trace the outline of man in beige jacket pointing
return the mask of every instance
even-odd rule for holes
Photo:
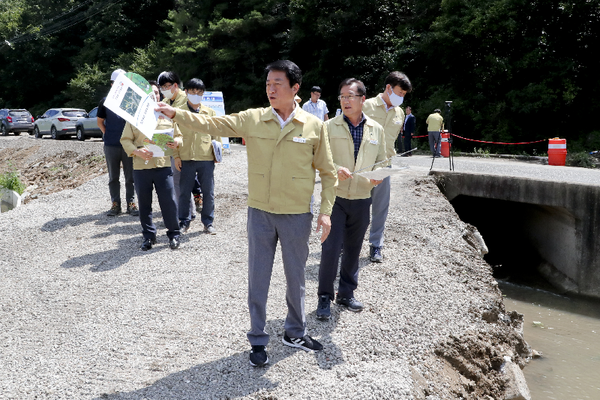
[[[322,187],[320,212],[317,222],[317,231],[322,229],[321,242],[326,239],[331,227],[330,219],[337,183],[337,174],[334,166],[325,128],[320,120],[301,109],[293,99],[301,85],[302,75],[297,65],[290,61],[282,60],[267,65],[266,91],[271,107],[245,110],[239,113],[220,117],[209,117],[171,108],[162,102],[156,108],[182,126],[189,126],[212,136],[234,136],[245,138],[248,157],[248,224],[249,260],[248,301],[251,323],[251,328],[247,335],[251,345],[250,362],[252,366],[261,366],[269,363],[265,349],[270,337],[265,331],[267,298],[276,247],[280,241],[287,284],[287,295],[288,313],[285,322],[283,344],[308,351],[321,350],[323,346],[307,334],[304,304],[305,292],[305,266],[309,251],[308,244],[312,221],[311,202],[315,181],[315,169],[319,170]]]

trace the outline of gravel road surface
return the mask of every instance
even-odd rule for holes
[[[105,217],[110,205],[106,175],[101,175],[76,188],[42,196],[0,216],[0,272],[0,399],[405,399],[502,398],[506,380],[497,361],[509,356],[522,366],[526,345],[515,329],[519,316],[506,312],[490,268],[482,259],[478,248],[469,244],[469,227],[461,221],[427,174],[427,168],[416,166],[394,177],[383,264],[369,264],[367,240],[362,247],[357,297],[367,305],[362,313],[352,313],[333,305],[329,323],[315,319],[317,281],[320,253],[319,235],[312,234],[306,272],[306,302],[308,333],[325,344],[322,353],[304,353],[281,344],[286,307],[281,255],[277,253],[269,296],[267,329],[272,336],[268,347],[270,366],[255,369],[248,363],[247,260],[246,216],[247,179],[246,152],[236,146],[216,168],[215,237],[202,233],[201,223],[192,224],[179,250],[170,251],[156,198],[154,217],[160,228],[157,245],[149,252],[140,251],[141,231],[138,219],[127,215]],[[60,141],[58,146],[90,146],[94,144]],[[47,148],[56,141],[42,140]]]

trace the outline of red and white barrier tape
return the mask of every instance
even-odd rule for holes
[[[471,139],[459,136],[454,134],[450,134],[450,135],[464,140],[476,142],[481,143],[497,144],[506,145],[518,145],[531,144],[543,142],[548,140],[549,139],[544,139],[536,141],[524,142],[516,142],[512,143],[508,142],[499,142],[487,141]],[[549,148],[566,148],[566,145],[549,145]],[[428,135],[422,135],[420,136],[412,136],[413,140],[415,138],[421,138],[428,137]],[[562,147],[550,147],[552,146],[564,146]],[[444,141],[444,139],[441,140]]]

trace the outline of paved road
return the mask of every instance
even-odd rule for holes
[[[489,158],[454,157],[454,172],[475,173],[493,175],[511,176],[548,181],[556,181],[600,186],[600,170],[574,167],[544,165],[538,162],[507,159]],[[394,165],[407,165],[412,169],[427,173],[432,166],[432,158],[428,156],[417,155],[410,157],[397,157],[393,160]],[[441,171],[449,171],[449,161],[447,157],[442,159],[435,159],[432,170]]]

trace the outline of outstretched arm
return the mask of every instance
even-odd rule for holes
[[[157,103],[157,108],[156,106],[155,111],[160,112],[166,116],[171,119],[173,119],[176,113],[176,109],[162,102],[158,102],[160,103]]]

